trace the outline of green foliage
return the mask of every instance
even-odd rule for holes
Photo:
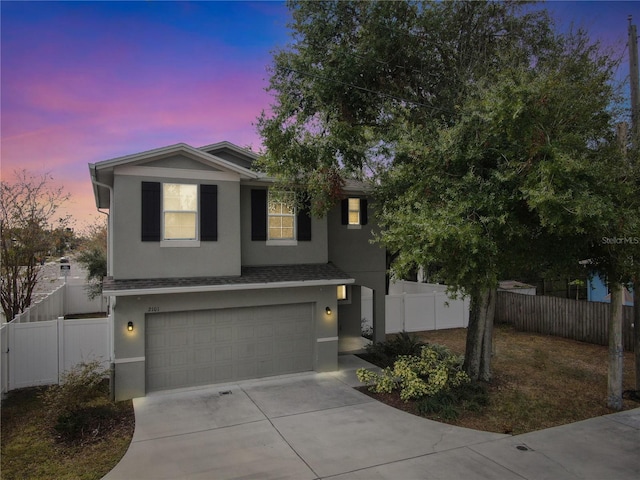
[[[387,366],[380,374],[363,369],[357,370],[357,376],[360,381],[370,386],[371,390],[378,393],[390,393],[395,390],[399,390],[401,399],[406,400],[420,398],[426,395],[434,395],[441,391],[445,391],[469,381],[469,378],[462,369],[463,358],[453,354],[445,347],[434,345],[427,345],[422,347],[419,356],[411,355],[399,355],[392,368]]]
[[[51,386],[42,394],[43,403],[50,418],[54,421],[53,428],[64,441],[72,441],[80,439],[89,434],[91,427],[112,417],[116,411],[115,405],[108,400],[108,384],[105,378],[106,373],[97,359],[89,362],[80,364],[63,374],[60,384]]]
[[[107,274],[107,227],[104,221],[100,221],[90,227],[88,235],[76,256],[76,260],[87,270],[87,285],[86,289],[90,299],[99,297],[102,293],[102,285],[103,279]]]
[[[540,55],[550,47],[548,39],[549,20],[543,11],[517,15],[523,8],[515,2],[344,2],[340,1],[320,2],[292,1],[288,3],[292,14],[292,44],[274,55],[269,88],[276,98],[270,114],[263,114],[257,124],[267,149],[258,167],[291,186],[301,187],[311,191],[315,213],[325,213],[340,196],[344,178],[363,178],[387,167],[395,154],[395,144],[407,129],[417,125],[427,133],[442,122],[449,123],[457,117],[458,105],[476,81],[508,65],[528,65],[532,55]]]
[[[417,335],[403,331],[389,339],[382,342],[377,342],[367,345],[366,350],[370,362],[382,367],[392,366],[399,355],[413,355],[415,356],[420,355],[421,348],[426,345]]]
[[[257,125],[267,147],[259,167],[286,184],[309,189],[316,213],[325,213],[341,195],[342,179],[370,179],[375,193],[379,241],[395,259],[391,269],[400,278],[419,267],[438,271],[438,280],[470,296],[472,305],[480,305],[484,293],[495,288],[499,279],[518,276],[525,272],[581,277],[579,260],[592,259],[594,268],[621,280],[628,279],[630,260],[637,249],[604,244],[603,237],[638,238],[638,174],[623,157],[615,135],[619,90],[614,87],[617,58],[590,40],[586,32],[556,33],[545,10],[534,11],[521,2],[390,2],[291,1],[293,43],[275,54],[269,84],[275,100],[269,115],[263,114]],[[468,347],[482,338],[484,351],[492,345],[489,333],[476,331],[493,321],[471,323]]]
[[[489,403],[489,396],[487,388],[484,384],[476,382],[466,382],[446,390],[442,390],[433,395],[426,396],[418,400],[417,407],[419,413],[426,416],[434,415],[448,421],[453,421],[457,419],[462,412],[481,412]]]

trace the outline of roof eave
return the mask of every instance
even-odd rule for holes
[[[108,296],[123,296],[172,294],[195,293],[217,292],[230,291],[267,289],[284,288],[289,288],[342,285],[355,283],[355,279],[350,278],[346,279],[310,280],[295,281],[255,283],[224,285],[206,285],[182,287],[162,287],[114,290],[103,289],[103,295]]]

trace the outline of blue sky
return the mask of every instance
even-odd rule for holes
[[[288,12],[284,3],[275,1],[195,2],[16,2],[3,0],[0,4],[1,128],[2,143],[0,173],[8,181],[16,168],[26,168],[33,172],[48,172],[73,195],[66,208],[81,225],[98,217],[93,199],[87,163],[181,142],[199,146],[225,140],[257,150],[262,146],[254,125],[261,111],[269,108],[270,98],[266,90],[271,53],[288,42]],[[627,40],[627,15],[633,14],[635,24],[640,23],[640,2],[548,2],[545,6],[552,11],[563,29],[573,24],[587,27],[593,36],[623,53]],[[624,77],[629,71],[625,62],[620,75]]]

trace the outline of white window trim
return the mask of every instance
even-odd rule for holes
[[[269,213],[268,208],[269,205],[271,192],[268,190],[267,197],[267,237],[266,246],[298,246],[297,233],[297,209],[295,206],[293,209],[293,214],[291,215],[293,218],[293,238],[286,239],[276,238],[270,238],[269,220],[271,216],[277,216],[281,217],[290,215],[274,214]]]
[[[161,236],[160,247],[200,247],[200,196],[201,192],[200,185],[196,183],[181,183],[171,181],[173,182],[161,182]],[[195,239],[168,239],[164,238],[165,234],[165,215],[167,212],[164,207],[164,184],[192,185],[196,185],[196,199],[195,222]]]
[[[347,202],[347,229],[358,230],[362,228],[362,216],[361,205],[362,205],[360,197],[348,197]],[[351,213],[355,212],[357,211],[358,215],[358,223],[351,223],[350,220]],[[358,206],[357,210],[351,210],[349,205],[352,200],[357,200]]]
[[[169,247],[200,247],[200,240],[196,239],[197,240],[161,240],[160,245],[162,248]]]

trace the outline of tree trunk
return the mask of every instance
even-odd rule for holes
[[[612,409],[618,411],[622,410],[622,376],[623,356],[622,333],[622,298],[623,292],[621,283],[610,283],[611,301],[610,305],[609,342],[608,390],[608,397],[607,406]]]
[[[495,289],[483,289],[480,293],[471,295],[469,322],[467,330],[466,348],[465,353],[464,370],[468,374],[472,381],[482,380],[487,381],[491,379],[491,361],[493,318],[495,309]]]
[[[482,353],[481,358],[479,379],[488,383],[492,378],[491,365],[491,361],[493,354],[493,330],[497,292],[495,288],[489,289],[489,296],[486,313],[486,320],[483,338]]]

